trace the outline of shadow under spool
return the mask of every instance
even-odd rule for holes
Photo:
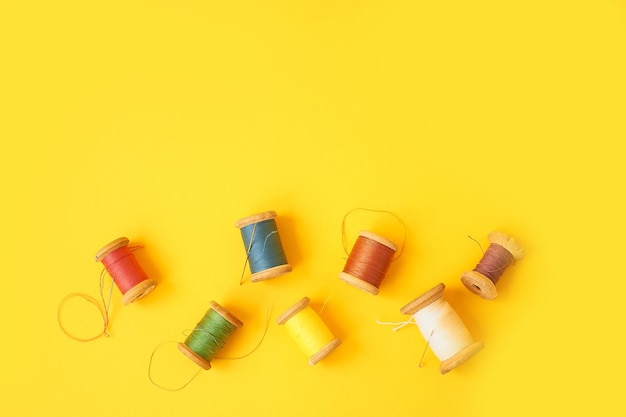
[[[288,322],[298,315],[301,315],[303,329],[288,328],[289,332],[300,348],[305,354],[310,353],[309,362],[311,366],[315,365],[329,354],[341,344],[341,340],[334,337],[319,316],[309,305],[310,300],[308,297],[304,297],[277,318],[277,324],[289,326]],[[310,334],[302,334],[302,332],[311,332],[318,331],[315,335],[316,340],[305,340]],[[309,326],[305,330],[304,326]]]
[[[517,260],[521,260],[524,256],[524,252],[522,247],[515,239],[504,233],[498,232],[491,232],[488,236],[490,245],[477,265],[472,271],[464,271],[461,277],[461,280],[467,289],[487,300],[494,300],[497,296],[497,292],[496,285],[505,270]]]
[[[249,280],[256,282],[277,277],[292,271],[292,267],[287,261],[282,244],[275,219],[277,215],[275,211],[268,211],[249,216],[241,219],[235,222],[235,226],[240,229],[252,275]]]
[[[157,285],[156,281],[148,277],[137,261],[131,249],[128,247],[129,239],[125,237],[121,237],[111,242],[98,251],[95,256],[95,262],[101,262],[120,290],[123,294],[122,301],[125,305],[129,304],[148,295]]]
[[[203,328],[202,324],[210,313],[212,311],[218,314],[224,320],[234,326],[235,330],[243,326],[243,322],[230,313],[215,301],[210,301],[210,309],[205,314],[203,318],[196,326],[193,331],[200,331],[202,332],[207,331]],[[211,367],[211,362],[212,358],[204,356],[202,352],[195,352],[187,343],[189,342],[191,335],[186,340],[186,341],[177,345],[180,352],[181,352],[194,363],[205,370],[209,370]],[[227,340],[216,340],[217,344],[225,343]],[[212,334],[207,334],[208,337],[215,338]]]
[[[374,295],[378,294],[380,286],[383,281],[397,251],[397,246],[389,240],[369,231],[361,231],[358,236],[342,272],[339,274],[339,278],[353,286]]]
[[[443,297],[445,286],[442,282],[404,306],[400,310],[402,314],[413,315],[436,302],[442,302],[447,303]],[[445,374],[467,361],[477,353],[484,348],[484,343],[473,341],[461,348],[451,356],[442,360],[439,369],[441,374]],[[451,311],[454,313],[457,326],[462,326],[465,331],[466,329],[461,319],[450,306]],[[424,334],[420,327],[423,337],[430,342],[432,336],[437,329],[433,329],[431,334]],[[434,347],[431,342],[431,349]]]

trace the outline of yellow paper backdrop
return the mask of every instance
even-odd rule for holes
[[[298,416],[398,415],[487,416],[545,414],[625,415],[621,377],[625,373],[623,323],[625,203],[623,198],[626,97],[626,4],[622,1],[289,1],[0,1],[0,170],[3,194],[1,257],[3,290],[0,412],[13,416]],[[97,297],[100,269],[92,257],[101,246],[122,235],[145,248],[136,253],[141,265],[160,285],[145,299],[126,307],[115,289],[109,338],[81,344],[63,335],[56,322],[58,301],[76,291]],[[377,297],[356,290],[337,279],[346,259],[341,242],[341,218],[355,207],[389,210],[401,218],[408,232],[404,253],[393,265]],[[417,366],[425,343],[415,326],[396,332],[375,321],[403,321],[399,308],[440,281],[447,285],[446,296],[477,340],[485,342],[485,350],[449,375],[439,375],[437,358],[428,350],[423,368]],[[207,310],[214,299],[245,322],[222,353],[226,356],[246,355],[263,335],[269,308],[269,326],[260,348],[242,360],[217,360],[182,391],[170,393],[153,386],[148,379],[149,358],[156,349],[152,375],[172,384],[196,371],[167,341],[181,341]],[[238,285],[246,255],[234,220],[264,210],[277,210],[280,232],[293,273],[268,282]],[[501,230],[515,236],[526,248],[526,258],[509,269],[498,285],[499,297],[491,303],[469,293],[458,280],[462,271],[473,268],[482,254],[469,235],[486,247],[490,230]],[[274,319],[304,295],[317,310],[328,299],[322,318],[344,344],[314,368]],[[65,313],[68,325],[98,330],[97,309],[72,302]],[[348,218],[349,239],[361,228],[382,228],[398,239],[397,227],[375,215]]]

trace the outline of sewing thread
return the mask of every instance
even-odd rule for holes
[[[275,219],[278,215],[273,210],[256,214],[238,220],[235,225],[240,230],[246,252],[246,260],[245,264],[249,264],[251,273],[250,279],[252,283],[277,277],[292,271],[292,267],[288,262],[283,247]],[[243,282],[243,271],[242,278],[240,283]]]
[[[313,366],[323,359],[341,344],[341,340],[334,337],[332,333],[314,310],[309,306],[310,298],[304,297],[277,318],[277,323],[284,326],[291,337],[300,349],[309,359],[309,364]]]
[[[524,252],[522,247],[515,239],[504,233],[498,232],[492,232],[487,236],[490,244],[477,265],[472,271],[464,271],[461,277],[461,280],[467,289],[487,300],[494,300],[497,296],[497,292],[496,285],[507,268],[518,260],[521,260],[524,256]]]
[[[132,248],[128,247],[129,241],[126,237],[121,237],[111,242],[98,251],[95,256],[96,262],[101,262],[123,295],[122,302],[127,305],[146,296],[155,288],[157,284],[155,280],[149,278],[137,261],[133,253],[138,248]]]
[[[485,347],[482,342],[475,342],[462,320],[443,296],[445,285],[440,283],[400,309],[401,313],[411,315],[434,354],[441,362],[439,370],[441,374],[445,374],[468,360]]]
[[[178,344],[178,349],[188,358],[203,369],[208,371],[211,367],[211,361],[224,346],[235,330],[243,326],[241,321],[221,306],[216,301],[211,301],[209,309],[191,332],[184,342]]]
[[[100,274],[100,302],[87,294],[79,293],[70,293],[59,302],[57,313],[57,322],[62,331],[69,337],[77,341],[86,342],[95,340],[102,336],[109,337],[108,329],[109,325],[109,314],[114,282],[123,294],[122,300],[124,304],[128,304],[146,295],[154,289],[156,282],[148,278],[139,265],[132,253],[140,247],[128,247],[129,241],[126,237],[122,237],[111,242],[98,251],[95,257],[96,261],[101,261],[104,266]],[[96,307],[101,315],[103,322],[103,327],[101,332],[89,337],[79,337],[68,330],[63,323],[62,314],[66,302],[76,298],[80,298]],[[104,279],[107,271],[112,279],[108,294],[108,300],[105,300],[104,289]]]
[[[343,270],[339,275],[340,279],[355,287],[374,295],[379,293],[380,286],[384,279],[397,251],[397,246],[392,242],[378,235],[368,231],[361,231],[350,253]]]

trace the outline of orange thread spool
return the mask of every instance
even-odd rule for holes
[[[111,242],[98,251],[95,256],[96,262],[101,262],[120,290],[123,293],[122,302],[126,305],[146,296],[155,288],[157,284],[155,280],[149,278],[137,261],[133,253],[132,249],[128,247],[129,239],[125,237],[121,237]]]
[[[361,231],[359,234],[343,270],[339,275],[340,278],[349,284],[354,286],[373,295],[377,295],[381,284],[392,262],[397,251],[397,246],[392,242],[380,236],[368,231]]]

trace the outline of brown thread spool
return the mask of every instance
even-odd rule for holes
[[[373,295],[377,295],[381,284],[392,262],[397,251],[397,246],[392,242],[380,236],[368,231],[361,231],[358,236],[342,272],[338,276],[349,284],[369,293]]]
[[[106,270],[116,283],[121,292],[123,293],[122,302],[126,305],[146,296],[155,288],[157,284],[155,280],[149,278],[140,266],[128,245],[130,240],[124,236],[111,242],[98,251],[95,256],[95,262],[102,262]]]
[[[496,283],[497,284],[505,270],[517,260],[521,260],[524,256],[524,252],[522,247],[515,239],[504,233],[498,232],[491,232],[488,236],[490,245],[477,265],[472,271],[466,271],[462,273],[461,280],[467,289],[485,299],[492,300],[497,297]]]

